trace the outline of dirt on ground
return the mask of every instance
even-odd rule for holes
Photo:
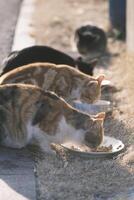
[[[106,118],[104,126],[106,135],[114,137],[121,140],[125,145],[125,150],[119,155],[110,159],[104,159],[100,158],[94,159],[86,159],[75,156],[66,155],[63,159],[54,155],[48,155],[47,153],[39,154],[36,158],[36,167],[38,195],[38,200],[105,200],[117,200],[121,199],[127,200],[129,191],[134,191],[134,109],[134,60],[134,56],[128,55],[125,52],[125,43],[114,39],[108,39],[108,54],[101,59],[95,70],[95,75],[102,73],[106,74],[106,77],[116,86],[117,92],[108,95],[109,100],[113,102],[115,106],[112,113],[106,116]],[[108,13],[108,1],[106,0],[56,0],[37,0],[36,5],[36,11],[33,17],[33,25],[35,28],[34,36],[36,37],[36,44],[48,45],[67,52],[76,51],[76,48],[73,41],[75,29],[82,25],[89,24],[93,24],[107,30],[109,22]]]

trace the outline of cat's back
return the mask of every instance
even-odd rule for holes
[[[52,80],[53,78],[53,82],[55,77],[57,78],[55,79],[62,77],[67,78],[71,80],[72,79],[78,78],[85,79],[89,79],[94,80],[94,77],[87,75],[83,73],[76,69],[69,67],[71,66],[65,65],[57,65],[50,63],[30,63],[32,64],[25,65],[10,71],[0,77],[0,84],[11,83],[18,83],[16,82],[28,83],[32,83],[33,85],[34,81],[38,81],[38,84],[35,84],[41,86],[41,84],[43,84],[45,80],[48,81]]]
[[[16,83],[20,82],[25,83],[32,83],[32,81],[37,80],[39,80],[39,82],[43,82],[44,79],[46,74],[48,73],[52,75],[56,70],[56,66],[55,64],[47,63],[33,63],[31,64],[25,65],[10,71],[0,77],[0,84],[12,83]]]
[[[32,113],[30,112],[29,111],[34,108],[32,106],[37,99],[38,99],[42,92],[40,88],[36,86],[28,84],[3,84],[5,85],[0,85],[0,122],[7,123],[7,127],[9,126],[13,129],[18,126],[18,128],[21,127],[21,123],[26,120],[28,120],[26,117],[27,113]]]
[[[15,51],[10,53],[8,57],[4,60],[3,65],[3,74],[17,67],[18,67],[32,63],[41,62],[48,62],[56,64],[66,64],[75,67],[75,63],[74,59],[70,56],[63,52],[48,46],[44,46],[37,45],[29,47],[23,49],[19,51]]]
[[[9,102],[12,103],[8,105],[15,106],[16,106],[18,101],[18,103],[22,101],[21,100],[26,98],[29,97],[30,97],[31,100],[32,98],[32,96],[41,94],[42,90],[38,87],[34,85],[28,84],[21,84],[23,83],[17,84],[14,83],[10,84],[6,84],[0,85],[0,105],[4,105]],[[14,104],[13,102],[14,100]],[[15,103],[16,101],[16,105]]]
[[[13,130],[15,130],[19,132],[19,129],[23,129],[23,127],[32,117],[32,113],[36,112],[35,111],[36,106],[35,102],[36,102],[44,95],[44,91],[39,87],[34,85],[28,84],[24,84],[20,83],[18,84],[12,83],[14,84],[8,84],[0,85],[0,122],[4,121],[3,122],[3,124],[5,123],[8,129],[10,126],[11,132],[11,134]],[[24,130],[23,130],[24,132],[26,131]]]
[[[5,146],[16,148],[21,148],[25,146],[32,140],[33,136],[33,132],[34,130],[31,123],[34,116],[34,114],[38,108],[36,104],[40,99],[44,93],[39,87],[33,85],[23,84],[3,84],[5,85],[0,85],[0,125],[1,123],[0,130],[0,139],[1,137],[0,143]]]
[[[96,99],[96,93],[92,92],[92,88],[93,87],[89,88],[89,84],[91,80],[95,81],[95,87],[98,95],[98,89],[100,92],[100,85],[98,88],[98,82],[96,78],[85,74],[77,70],[65,65],[58,65],[47,63],[33,63],[28,65],[15,69],[0,77],[0,84],[15,83],[19,83],[32,84],[40,87],[44,90],[49,90],[54,92],[68,101],[72,102],[72,99],[76,99],[81,97],[84,92],[87,88],[88,92],[92,93],[93,94],[89,95]]]

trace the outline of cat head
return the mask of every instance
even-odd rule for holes
[[[96,148],[102,143],[104,134],[103,124],[105,116],[105,113],[103,112],[101,113],[100,113],[93,117],[89,123],[87,122],[85,126],[87,128],[84,128],[88,131],[86,131],[84,140],[86,144],[87,145],[91,148]]]
[[[84,25],[86,26],[82,26],[77,29],[76,28],[75,35],[75,40],[79,53],[85,55],[90,54],[88,55],[92,57],[94,55],[95,57],[94,53],[95,53],[97,57],[103,53],[105,52],[107,43],[107,39],[106,34],[103,29],[100,28],[96,26],[88,25]]]
[[[83,102],[89,103],[93,103],[100,98],[101,94],[101,84],[105,77],[104,75],[101,75],[96,78],[92,80],[87,81],[83,86],[81,93],[80,100]]]

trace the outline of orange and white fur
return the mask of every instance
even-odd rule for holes
[[[47,90],[55,92],[58,96],[60,96],[66,100],[69,103],[73,105],[73,101],[75,100],[79,100],[83,102],[90,103],[92,103],[99,99],[101,94],[101,83],[104,78],[104,75],[101,75],[96,78],[85,74],[76,69],[70,67],[66,65],[57,65],[49,63],[31,63],[33,64],[26,65],[15,69],[7,73],[0,77],[0,84],[13,83],[23,83],[36,85],[40,87],[44,90]]]
[[[103,139],[103,123],[105,115],[104,113],[99,113],[98,115],[92,116],[81,112],[75,109],[54,93],[52,92],[46,92],[40,88],[36,86],[27,84],[6,84],[0,86],[0,143],[3,145],[14,148],[22,148],[31,143],[35,142],[41,146],[45,151],[50,151],[50,143],[53,142],[59,143],[70,140],[73,141],[77,141],[82,143],[86,143],[89,147],[94,148],[98,147],[101,143]]]

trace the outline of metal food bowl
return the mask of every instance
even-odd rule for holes
[[[83,103],[79,101],[74,101],[74,102],[73,106],[77,109],[81,111],[86,112],[90,114],[96,114],[100,112],[107,112],[112,111],[113,107],[112,103],[109,101],[103,100],[99,100],[93,104]]]

